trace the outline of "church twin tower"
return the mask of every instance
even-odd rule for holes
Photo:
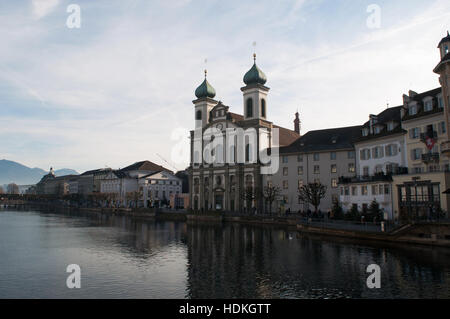
[[[256,66],[256,54],[253,54],[254,63],[250,70],[245,74],[243,80],[246,85],[241,88],[243,95],[243,108],[244,120],[262,119],[266,121],[267,113],[267,96],[269,89],[265,84],[267,80],[266,75]],[[197,99],[193,101],[195,108],[195,119],[196,121],[195,128],[205,127],[210,121],[211,111],[219,102],[213,99],[216,94],[215,90],[207,80],[206,77],[207,74],[205,69],[205,79],[195,91]]]

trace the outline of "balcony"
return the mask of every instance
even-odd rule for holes
[[[430,153],[422,154],[422,156],[421,157],[423,162],[426,163],[439,162],[440,156],[440,154],[435,152],[434,153]]]

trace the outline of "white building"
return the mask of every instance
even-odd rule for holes
[[[401,106],[397,106],[385,110],[377,115],[370,115],[369,120],[362,126],[361,135],[354,143],[357,158],[356,162],[357,170],[357,176],[353,178],[340,178],[340,198],[344,211],[349,211],[354,205],[360,211],[366,211],[370,206],[371,202],[375,200],[386,214],[384,218],[393,219],[392,175],[407,172],[407,162],[405,137],[406,133],[401,124]]]
[[[139,190],[142,194],[142,198],[144,207],[155,206],[160,206],[165,203],[167,206],[171,195],[174,194],[182,194],[182,180],[174,175],[166,171],[162,171],[156,173],[150,174],[139,178],[138,180]]]

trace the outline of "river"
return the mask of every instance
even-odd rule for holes
[[[0,215],[0,298],[450,298],[450,249],[405,245],[371,244],[349,240],[304,236],[295,231],[274,227],[236,224],[212,225],[192,225],[181,222],[147,220],[96,213],[56,213],[35,210],[25,211],[1,210]],[[81,270],[81,288],[68,289],[66,267],[71,264],[78,264]],[[381,270],[381,288],[368,289],[366,267],[371,264],[378,264]]]

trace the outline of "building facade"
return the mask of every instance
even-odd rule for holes
[[[278,135],[278,145],[283,146],[289,145],[300,136],[298,132],[279,127],[268,120],[270,107],[268,100],[269,89],[265,84],[267,80],[266,76],[254,63],[250,70],[246,73],[243,80],[245,84],[241,89],[243,97],[243,115],[230,112],[228,107],[221,102],[213,99],[216,94],[214,89],[206,79],[206,71],[204,82],[194,91],[197,98],[194,102],[195,130],[191,131],[191,161],[188,171],[191,208],[196,212],[213,210],[224,211],[262,211],[264,207],[261,198],[248,198],[263,186],[262,164],[259,155],[275,145],[274,135]]]
[[[378,203],[380,208],[384,213],[384,219],[393,219],[392,175],[407,173],[407,152],[405,139],[406,131],[402,128],[401,117],[401,106],[388,108],[377,115],[370,115],[369,120],[361,128],[360,135],[354,142],[355,150],[357,157],[356,163],[357,175],[352,178],[340,178],[340,201],[345,212],[355,208],[362,212],[366,212],[374,200]]]
[[[312,131],[307,133],[288,146],[280,148],[280,168],[277,173],[270,176],[265,177],[269,182],[281,188],[281,197],[278,202],[276,209],[283,211],[290,210],[291,212],[306,211],[313,208],[307,204],[302,202],[298,196],[298,188],[309,183],[319,183],[327,187],[327,191],[325,196],[321,201],[319,208],[323,213],[331,209],[333,202],[339,200],[339,189],[338,184],[340,176],[353,177],[356,173],[356,162],[353,141],[359,134],[360,130],[360,126],[338,128]]]

